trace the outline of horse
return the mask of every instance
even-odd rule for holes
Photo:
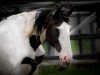
[[[68,18],[71,14],[73,10],[73,9],[67,11],[63,10],[62,9],[61,7],[57,7],[55,10],[49,9],[40,9],[27,12],[24,12],[10,16],[9,17],[5,19],[0,22],[0,75],[32,75],[32,74],[36,68],[38,63],[37,64],[38,58],[35,58],[38,56],[38,51],[40,52],[42,47],[41,44],[43,41],[44,43],[45,39],[49,42],[49,44],[57,50],[59,54],[59,57],[61,65],[62,65],[67,62],[69,62],[72,60],[72,56],[71,45],[67,43],[70,43],[69,34],[69,29]],[[40,38],[41,43],[34,49],[31,45],[30,42],[30,38],[32,35],[36,35],[36,37],[39,36]],[[31,66],[32,67],[27,67],[26,63],[27,64]],[[43,56],[45,54],[44,50],[43,52]],[[37,56],[36,55],[37,53]]]

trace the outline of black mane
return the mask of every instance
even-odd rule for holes
[[[35,18],[36,19],[34,27],[36,30],[37,34],[40,34],[43,28],[44,30],[46,28],[48,24],[46,23],[48,23],[47,20],[49,19],[50,15],[49,15],[52,10],[50,9],[42,9],[38,10],[38,11]],[[49,16],[48,18],[46,17]]]
[[[36,29],[37,35],[41,34],[42,30],[42,29],[46,29],[48,26],[49,21],[51,20],[52,21],[51,17],[55,17],[53,15],[55,11],[55,10],[47,8],[45,9],[46,8],[42,9],[39,9],[36,15],[35,19],[36,19],[34,27]],[[65,12],[64,14],[62,11],[60,20],[57,20],[56,19],[56,24],[59,25],[60,21],[61,20],[67,22],[68,24],[69,18],[67,17],[65,17]],[[60,18],[55,18],[58,19]],[[56,17],[58,17],[57,15]]]

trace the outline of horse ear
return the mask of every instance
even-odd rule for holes
[[[72,13],[74,9],[74,7],[70,8],[72,9],[69,9],[68,13],[67,11],[68,15],[66,16],[70,16]]]
[[[54,18],[58,19],[60,17],[61,13],[61,6],[60,5],[56,5],[56,9],[53,15],[53,19]]]
[[[69,18],[68,18],[72,13],[74,9],[74,7],[72,7],[72,8],[67,10],[65,7],[62,11],[62,19],[66,22],[70,21],[69,20]]]
[[[64,15],[62,16],[69,17],[71,15],[74,9],[74,7],[72,7],[72,8],[66,11],[65,9],[62,13]]]

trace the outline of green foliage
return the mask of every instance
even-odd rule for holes
[[[84,53],[90,53],[91,49],[91,41],[87,39],[83,39],[82,42],[82,48],[84,49],[82,49]],[[79,41],[77,40],[71,40],[71,45],[73,53],[79,53]]]
[[[71,45],[73,53],[75,53],[79,52],[79,44],[78,40],[71,40]]]
[[[82,40],[82,44],[84,52],[83,50],[83,52],[86,53],[90,53],[91,51],[91,41],[87,39],[83,39],[85,40]]]
[[[44,55],[48,55],[49,46],[47,42],[46,42],[42,43],[42,44],[46,54]]]

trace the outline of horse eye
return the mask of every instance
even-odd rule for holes
[[[60,29],[55,29],[55,33],[56,31],[58,34],[59,30]]]
[[[59,23],[55,22],[51,25],[55,26],[54,29],[58,24]]]
[[[59,29],[55,29],[55,33],[56,37],[59,37],[60,31],[59,33]]]

